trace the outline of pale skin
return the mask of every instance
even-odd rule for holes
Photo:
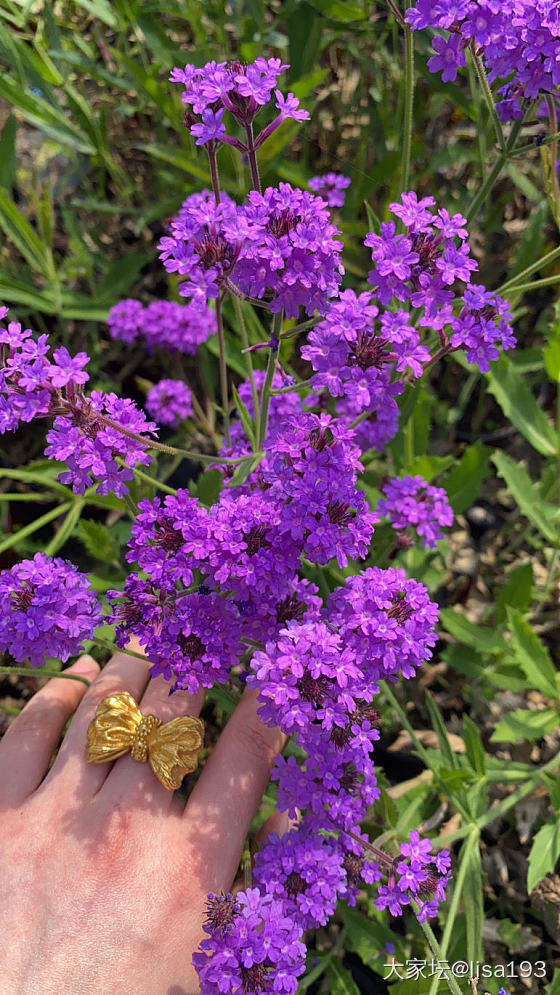
[[[245,692],[213,750],[187,802],[160,784],[149,767],[124,756],[113,763],[87,764],[85,757],[86,731],[101,698],[118,691],[129,690],[144,712],[156,715],[166,721],[179,715],[199,715],[204,696],[178,692],[169,698],[169,684],[161,678],[149,680],[148,663],[118,652],[101,672],[92,657],[84,656],[66,672],[81,674],[92,682],[89,688],[77,681],[51,679],[28,703],[0,741],[0,937],[0,976],[3,995],[182,995],[199,992],[191,957],[201,940],[207,893],[231,890],[249,826],[266,787],[274,758],[283,745],[282,733],[259,722],[254,692]],[[276,813],[263,828],[262,837],[272,830],[282,834],[288,827],[286,815]],[[53,765],[48,767],[66,722],[75,713]]]

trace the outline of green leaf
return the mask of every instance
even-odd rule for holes
[[[415,458],[407,471],[412,475],[421,475],[427,482],[431,482],[435,478],[449,468],[456,461],[453,456],[447,456],[443,457],[428,455],[423,455]]]
[[[543,500],[537,487],[531,480],[523,466],[513,460],[503,452],[495,452],[492,456],[492,460],[525,517],[529,519],[549,542],[555,543],[557,539],[557,530],[553,524],[557,509],[552,505]]]
[[[104,524],[91,519],[82,519],[78,524],[77,532],[80,539],[90,556],[98,560],[110,563],[118,558],[119,550],[119,545],[115,538]]]
[[[310,0],[311,5],[319,12],[330,19],[342,22],[350,22],[363,20],[367,15],[367,10],[357,5],[346,2],[346,0]]]
[[[245,482],[250,474],[259,464],[263,458],[264,454],[261,452],[248,457],[238,464],[228,486],[230,487],[239,486]]]
[[[149,255],[131,252],[112,262],[101,283],[96,289],[95,297],[98,304],[105,301],[112,303],[125,295],[136,280],[142,268],[149,259]]]
[[[457,769],[453,769],[442,767],[438,769],[438,774],[441,780],[444,784],[448,792],[452,794],[458,791],[474,779],[472,771]]]
[[[492,365],[487,377],[489,391],[496,399],[505,415],[525,437],[537,451],[546,456],[556,456],[558,445],[554,430],[543,411],[538,405],[531,392],[506,356],[502,355],[498,361]]]
[[[512,570],[506,583],[499,593],[496,604],[495,621],[502,622],[506,615],[506,606],[510,606],[522,612],[527,611],[531,603],[534,578],[533,569],[531,562],[526,562]]]
[[[548,343],[544,350],[544,362],[547,373],[552,382],[560,384],[560,313],[559,313],[555,324],[552,328]]]
[[[560,694],[555,667],[548,651],[537,635],[526,620],[514,609],[508,608],[507,612],[508,624],[511,630],[512,638],[511,643],[515,659],[519,664],[534,688],[555,699],[560,701]]]
[[[360,995],[359,990],[350,973],[339,961],[333,958],[329,962],[328,966],[325,973],[329,984],[328,989],[330,995]]]
[[[523,741],[529,742],[543,737],[556,728],[560,723],[560,716],[557,709],[549,709],[538,711],[533,711],[526,709],[517,709],[504,717],[497,725],[491,737],[492,742],[504,742],[513,743]]]
[[[489,459],[491,450],[478,441],[466,449],[454,469],[444,476],[441,482],[447,493],[451,506],[456,513],[461,513],[471,506],[478,496],[481,483],[489,475]]]
[[[480,652],[496,652],[506,649],[507,645],[501,635],[493,630],[470,622],[460,611],[450,608],[440,609],[440,619],[445,629],[456,638],[459,643],[469,646]]]
[[[527,879],[527,892],[531,892],[547,874],[554,872],[556,864],[560,856],[560,823],[548,823],[541,827],[534,839],[528,859],[529,865]]]
[[[466,960],[476,962],[482,960],[482,932],[484,917],[482,867],[478,832],[473,832],[465,841],[459,855],[459,861],[466,860],[467,868],[463,886],[462,898],[466,921],[466,937],[467,943]]]
[[[552,980],[546,987],[544,990],[546,995],[560,995],[560,968],[555,968],[554,973]]]
[[[0,187],[10,191],[12,186],[15,167],[15,155],[16,119],[14,115],[10,114],[6,120],[0,136]]]
[[[384,948],[386,943],[395,943],[395,934],[381,922],[371,919],[365,916],[355,908],[340,904],[340,914],[346,929],[345,947],[358,955],[365,964],[373,967],[376,963],[379,967],[379,957],[385,957],[386,953]]]
[[[455,769],[458,767],[456,756],[450,744],[445,725],[438,707],[429,692],[426,692],[425,700],[430,716],[432,727],[437,736],[443,758],[446,760],[450,768]]]
[[[6,190],[0,188],[0,224],[9,240],[13,242],[29,264],[31,268],[45,276],[49,276],[49,267],[44,246],[40,238],[29,223],[20,212]]]
[[[196,490],[196,494],[201,503],[208,507],[212,506],[216,502],[224,481],[223,474],[216,468],[212,468],[202,472],[197,480]]]
[[[473,770],[482,776],[485,772],[486,768],[486,757],[481,735],[477,726],[466,713],[463,717],[462,737],[465,744],[467,758]]]

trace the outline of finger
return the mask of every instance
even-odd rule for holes
[[[81,682],[62,678],[53,678],[31,698],[7,731],[0,745],[0,806],[17,807],[40,785],[67,721],[87,691],[86,685]],[[84,655],[64,673],[79,675],[93,682],[99,671],[99,666],[90,656]]]
[[[285,743],[285,737],[278,728],[269,728],[262,723],[257,714],[256,692],[246,690],[217,742],[187,803],[184,816],[188,835],[206,858],[204,872],[207,890],[226,889],[230,886],[237,868],[248,829],[266,788],[274,759]]]
[[[281,837],[297,824],[296,820],[290,819],[288,812],[275,810],[262,825],[257,832],[255,838],[259,848],[265,844],[270,834],[274,833]]]
[[[100,788],[108,775],[112,765],[108,763],[87,763],[86,755],[87,729],[94,716],[98,704],[107,696],[122,691],[127,691],[138,701],[142,694],[148,680],[149,662],[117,652],[111,659],[85,694],[67,732],[58,755],[41,789],[46,790],[55,779],[64,787],[64,796],[70,797],[79,792],[82,801],[93,796]],[[130,648],[136,651],[136,644]]]
[[[173,803],[174,794],[160,783],[148,763],[138,763],[129,756],[125,756],[116,762],[103,786],[99,801],[112,806],[117,799],[126,795],[132,805],[142,803],[143,810],[148,807],[155,812],[168,811]],[[150,681],[139,705],[143,715],[152,714],[166,722],[181,716],[199,716],[204,702],[204,691],[193,695],[183,691],[178,691],[169,696],[170,683],[160,676]]]

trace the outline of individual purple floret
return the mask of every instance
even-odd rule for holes
[[[482,285],[469,285],[465,290],[463,299],[464,305],[460,313],[451,319],[451,326],[453,333],[450,338],[450,343],[453,348],[461,348],[466,351],[468,362],[477,365],[481,372],[489,372],[490,363],[499,358],[499,349],[506,350],[514,348],[517,343],[511,325],[511,316],[508,303],[497,294],[486,291]]]
[[[419,475],[414,476],[406,475],[402,479],[392,478],[380,488],[384,496],[378,503],[376,510],[380,517],[388,516],[392,527],[398,532],[405,532],[409,527],[422,539],[422,546],[435,549],[436,544],[443,536],[442,527],[450,527],[453,522],[453,512],[444,489],[430,485]]]
[[[0,598],[3,608],[0,618],[0,651],[9,653],[18,662],[30,661],[33,666],[43,666],[46,657],[54,657],[64,662],[71,656],[83,651],[83,641],[91,638],[95,627],[100,623],[100,610],[96,594],[90,588],[88,579],[69,561],[58,558],[50,559],[42,553],[36,553],[32,560],[23,560],[10,569],[0,572]]]
[[[193,963],[198,973],[201,995],[252,995],[258,993],[280,993],[294,995],[298,987],[298,977],[305,971],[305,947],[301,939],[302,928],[285,912],[283,904],[257,888],[249,888],[237,893],[236,897],[209,895],[207,920],[203,927],[208,937],[201,941],[200,951],[193,954]]]
[[[255,857],[253,880],[262,892],[269,894],[281,903],[285,913],[303,930],[325,925],[334,912],[338,898],[347,894],[346,875],[341,851],[334,842],[316,833],[293,829],[280,838],[272,833]]]
[[[299,107],[299,101],[292,92],[284,96],[276,87],[278,77],[290,67],[277,59],[258,58],[251,65],[239,62],[223,63],[210,62],[201,68],[187,64],[184,69],[173,68],[169,81],[183,83],[182,102],[193,109],[186,112],[185,121],[198,146],[213,142],[228,143],[243,152],[247,152],[249,140],[257,149],[285,119],[291,118],[297,121],[308,120],[308,112]],[[277,114],[272,122],[254,139],[246,137],[246,142],[228,134],[222,119],[225,111],[229,112],[241,128],[247,131],[252,125],[257,114],[271,99],[274,90]]]
[[[159,424],[171,427],[175,427],[192,414],[192,403],[191,392],[187,384],[180,380],[163,379],[148,390],[145,405],[148,414]]]
[[[192,302],[185,305],[165,300],[153,301],[145,307],[138,300],[128,299],[120,302],[111,309],[107,321],[111,337],[129,344],[143,338],[150,352],[157,347],[163,348],[170,352],[178,352],[186,354],[194,354],[200,345],[216,332],[216,320],[214,312],[203,304]]]
[[[371,681],[401,673],[406,678],[414,677],[415,668],[432,656],[432,648],[436,641],[435,627],[438,616],[437,605],[429,600],[425,586],[413,579],[407,579],[404,569],[371,567],[348,579],[344,586],[335,589],[328,601],[328,620],[338,627],[347,647],[353,650],[357,661]]]
[[[437,0],[417,0],[416,4],[407,10],[405,17],[413,30],[432,28],[443,30],[446,35],[436,35],[432,42],[435,55],[427,62],[431,72],[441,72],[443,81],[455,80],[458,68],[464,65],[468,46],[483,58],[490,81],[499,80],[508,81],[499,92],[503,99],[496,105],[502,120],[521,119],[528,102],[548,94],[554,94],[560,82],[560,59],[558,55],[560,35],[560,18],[557,0]]]
[[[389,872],[388,886],[380,886],[378,896],[373,902],[379,910],[386,908],[395,916],[401,914],[402,909],[413,899],[419,907],[418,918],[421,923],[436,916],[439,902],[445,900],[445,889],[451,877],[449,870],[450,860],[448,851],[442,850],[434,856],[430,841],[420,838],[418,831],[414,830],[410,833],[410,842],[400,845],[400,859],[395,860]]]
[[[349,187],[351,182],[350,178],[344,175],[332,172],[310,178],[307,186],[315,193],[324,198],[330,207],[335,207],[342,208],[344,204],[345,195],[344,191]]]

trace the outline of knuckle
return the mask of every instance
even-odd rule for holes
[[[237,735],[242,749],[247,756],[254,762],[265,768],[271,768],[277,755],[282,747],[282,738],[279,730],[266,727],[261,721],[256,718],[240,725]]]

